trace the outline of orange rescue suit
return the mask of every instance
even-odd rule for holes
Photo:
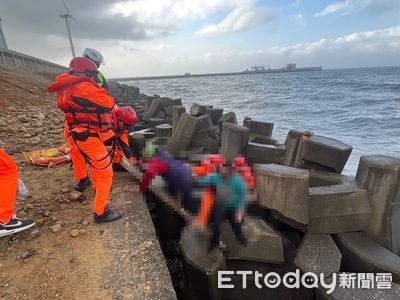
[[[14,208],[18,185],[18,176],[19,178],[18,168],[12,157],[0,148],[0,222],[4,224],[8,223],[14,216],[16,212],[15,212]]]
[[[215,192],[213,187],[206,187],[203,194],[201,199],[201,203],[199,213],[197,219],[197,223],[203,228],[207,226],[214,203],[215,199]],[[206,176],[214,172],[216,168],[207,160],[203,160],[201,166],[196,166],[192,169],[195,176]]]
[[[57,92],[57,106],[65,113],[66,121],[68,125],[69,135],[67,141],[69,145],[74,145],[70,151],[78,151],[85,159],[88,163],[92,178],[94,187],[96,191],[94,205],[94,210],[97,215],[102,216],[107,204],[112,183],[113,172],[109,154],[104,144],[105,141],[113,137],[111,118],[110,113],[115,104],[115,100],[109,96],[107,90],[99,88],[96,82],[87,77],[82,77],[64,73],[56,78],[56,82],[48,88],[48,92]]]

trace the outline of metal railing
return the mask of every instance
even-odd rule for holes
[[[0,48],[0,64],[13,65],[17,66],[36,72],[56,73],[60,73],[64,72],[68,70],[66,67],[40,59],[24,54],[11,50],[3,48]]]

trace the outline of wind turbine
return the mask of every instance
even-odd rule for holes
[[[71,19],[77,23],[77,22],[70,13],[65,2],[65,0],[62,0],[64,7],[66,11],[66,14],[60,14],[59,17],[65,19],[65,21],[67,29],[68,36],[70,43],[72,54],[73,57],[75,57],[75,52],[71,35],[71,24],[70,19]]]

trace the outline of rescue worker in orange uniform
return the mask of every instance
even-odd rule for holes
[[[125,156],[132,164],[136,163],[136,159],[133,154],[130,148],[128,138],[129,132],[126,127],[133,126],[137,121],[137,117],[136,113],[134,109],[128,106],[124,107],[119,107],[117,104],[112,111],[113,128],[116,138],[116,145],[113,163],[118,166],[121,160]]]
[[[75,178],[78,183],[74,187],[75,190],[82,192],[86,189],[86,187],[90,186],[91,182],[89,178],[84,157],[79,153],[78,149],[75,148],[74,143],[69,145],[70,150],[70,154],[74,170]],[[104,88],[108,91],[108,87],[106,81],[102,73],[98,69],[101,64],[105,65],[103,57],[100,52],[94,49],[86,48],[84,51],[82,56],[90,60],[95,64],[97,68],[97,72],[91,72],[91,78],[97,83],[100,88]],[[64,136],[68,141],[69,133],[68,126],[66,123],[65,126]]]
[[[51,85],[48,89],[49,93],[57,92],[57,106],[64,112],[69,131],[68,144],[73,144],[85,160],[89,167],[95,190],[96,190],[94,204],[94,222],[99,223],[113,221],[122,217],[122,212],[110,210],[107,205],[112,182],[113,173],[110,155],[104,143],[106,141],[114,137],[112,129],[111,111],[115,105],[115,100],[109,96],[106,90],[99,88],[98,84],[92,79],[93,73],[98,71],[96,65],[91,61],[82,57],[78,57],[71,60],[70,65],[70,72],[62,74],[56,78],[56,82]]]
[[[23,231],[35,225],[35,222],[31,220],[22,220],[16,217],[16,212],[14,208],[17,193],[19,173],[18,168],[12,157],[5,152],[4,150],[0,149],[0,237]]]
[[[69,123],[65,122],[64,136],[69,146],[70,151],[69,153],[71,158],[74,171],[75,180],[79,182],[73,186],[75,190],[82,192],[91,184],[87,171],[85,158],[84,158],[76,147],[75,143],[69,144],[68,142],[70,134],[68,124]]]

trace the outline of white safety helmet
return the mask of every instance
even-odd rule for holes
[[[98,65],[102,64],[105,65],[105,62],[103,57],[101,53],[94,49],[88,48],[87,47],[84,51],[82,56],[91,60],[96,63],[96,65],[100,66]]]

